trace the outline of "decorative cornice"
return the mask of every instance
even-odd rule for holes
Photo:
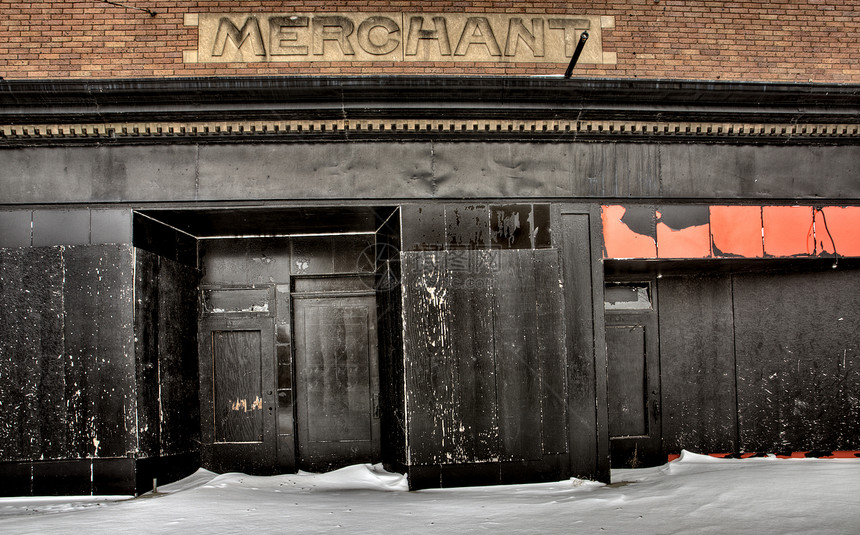
[[[266,77],[114,80],[0,80],[0,145],[32,144],[210,142],[245,140],[274,141],[438,138],[452,140],[610,140],[723,143],[858,143],[860,119],[860,85],[802,84],[541,78],[465,77]]]
[[[387,119],[260,121],[128,122],[0,125],[0,144],[28,144],[60,142],[141,143],[170,140],[175,141],[307,141],[315,139],[341,140],[358,139],[366,140],[399,138],[476,139],[491,141],[495,139],[571,140],[686,141],[693,139],[729,142],[733,141],[779,143],[805,142],[854,143],[860,141],[860,122],[851,124],[725,123],[703,122],[535,120],[468,119],[430,120],[426,119]]]

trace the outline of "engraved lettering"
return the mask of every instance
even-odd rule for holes
[[[221,17],[219,24],[211,55],[215,57],[222,56],[226,47],[226,43],[229,38],[235,45],[240,50],[245,42],[249,41],[255,56],[265,56],[266,54],[263,40],[259,24],[256,17],[251,17],[247,18],[241,30],[236,27],[228,17]]]
[[[581,60],[588,63],[615,62],[615,54],[602,54],[602,18],[598,15],[544,15],[533,13],[455,13],[337,12],[326,13],[198,13],[198,41],[196,54],[186,54],[183,61],[206,63],[233,62],[397,61],[410,62],[421,61],[464,62],[487,61],[544,63],[568,63],[578,44],[583,31],[588,30],[591,35]]]
[[[544,20],[540,18],[532,18],[532,30],[530,31],[525,27],[522,18],[516,17],[510,18],[505,50],[505,56],[516,56],[518,43],[520,39],[530,48],[534,57],[544,57]]]
[[[391,36],[399,36],[400,29],[396,22],[387,17],[377,16],[368,18],[361,23],[358,28],[357,37],[359,45],[363,50],[371,54],[378,55],[388,54],[397,49],[400,44],[399,39]],[[383,33],[375,31],[378,27],[385,30],[384,41],[378,43],[374,41],[374,35],[380,41],[378,34]]]
[[[464,28],[455,51],[455,55],[460,56],[465,56],[471,45],[485,45],[491,56],[501,56],[501,51],[495,37],[491,27],[487,18],[483,17],[469,17]]]
[[[299,42],[299,33],[295,28],[306,28],[309,24],[309,18],[305,16],[298,16],[280,17],[270,17],[269,24],[270,31],[269,40],[269,51],[271,55],[308,55],[308,45],[294,44]]]
[[[336,41],[339,45],[344,55],[354,55],[355,52],[348,38],[354,32],[354,23],[349,19],[343,16],[315,16],[312,23],[313,29],[313,55],[324,55],[324,45],[325,41]]]
[[[423,30],[424,17],[420,16],[415,16],[410,18],[405,55],[409,56],[413,56],[417,55],[419,42],[423,40],[436,40],[438,44],[441,56],[451,56],[451,49],[448,35],[446,18],[442,17],[433,17],[434,26],[434,30]]]
[[[590,28],[590,21],[586,19],[549,19],[548,24],[550,29],[564,29],[565,56],[572,56],[578,43],[581,32]]]

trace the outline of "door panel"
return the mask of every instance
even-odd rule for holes
[[[262,368],[261,331],[225,331],[219,330],[212,333],[213,343],[215,442],[262,442],[263,438]]]
[[[379,455],[378,375],[375,298],[371,296],[331,297],[308,297],[294,296],[295,351],[298,380],[296,385],[299,462],[303,468],[313,470],[326,470],[355,463],[376,461]]]
[[[274,361],[273,356],[274,337],[272,319],[268,317],[248,318],[209,317],[202,320],[200,326],[201,428],[203,441],[202,454],[204,467],[220,472],[240,470],[247,473],[268,474],[274,470],[276,426]]]
[[[608,371],[608,398],[609,432],[611,438],[635,436],[644,436],[649,435],[647,402],[646,349],[645,345],[646,337],[644,325],[621,326],[607,325],[606,330],[607,352],[609,356]]]
[[[649,311],[621,313],[617,311],[607,311],[605,317],[606,325],[607,367],[607,389],[611,462],[613,468],[650,466],[663,463],[660,406],[659,348],[657,330],[656,311]]]

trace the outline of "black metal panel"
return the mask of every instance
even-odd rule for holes
[[[0,415],[0,449],[3,460],[18,460],[60,456],[64,453],[62,435],[56,431],[64,427],[63,364],[62,315],[63,311],[62,282],[63,278],[61,252],[60,248],[27,248],[23,249],[3,249],[0,253],[0,296],[3,302],[4,312],[0,318],[0,362],[8,374],[0,394],[4,409]]]
[[[198,263],[197,254],[197,240],[193,237],[161,223],[139,213],[133,213],[133,241],[134,246],[148,251],[155,254],[196,268]]]
[[[504,249],[527,249],[532,248],[532,239],[533,221],[532,204],[520,204],[518,205],[491,205],[491,211],[490,218],[492,242],[493,246]]]
[[[125,495],[134,493],[136,484],[136,461],[131,458],[115,458],[111,459],[92,459],[92,495]]]
[[[472,249],[485,248],[490,245],[490,231],[488,207],[484,205],[446,204],[445,209],[445,231],[447,246],[451,249]]]
[[[0,411],[0,444],[3,452],[2,457],[5,462],[28,458],[24,448],[24,437],[28,431],[22,428],[28,421],[24,396],[25,384],[24,379],[29,375],[26,370],[20,371],[21,363],[34,360],[33,348],[20,349],[20,343],[30,340],[24,332],[32,326],[20,320],[25,313],[24,288],[20,283],[24,268],[24,249],[0,249],[0,296],[5,313],[0,315],[0,366],[9,373],[4,388],[0,392],[5,410]]]
[[[377,255],[376,248],[376,239],[375,234],[335,235],[332,240],[334,249],[333,273],[375,273]]]
[[[663,430],[664,451],[668,453],[680,453],[681,449],[699,452],[734,452],[737,448],[737,403],[736,396],[731,275],[715,275],[683,277],[664,277],[657,279],[659,316]]]
[[[565,335],[566,325],[563,292],[560,280],[559,256],[557,248],[549,250],[535,250],[534,255],[535,288],[540,297],[536,299],[536,324],[537,353],[540,357],[541,377],[542,453],[547,454],[562,454],[568,452],[567,417],[567,387],[565,370],[567,358],[565,347]]]
[[[446,257],[440,252],[409,252],[401,254],[403,275],[404,309],[404,347],[407,412],[407,427],[410,464],[437,464],[445,462],[444,434],[446,421],[450,412],[452,387],[448,362],[451,342],[448,332],[450,305],[444,280],[447,269]]]
[[[527,249],[497,252],[499,271],[497,275],[495,299],[493,310],[493,330],[496,359],[496,382],[498,390],[498,416],[500,460],[538,460],[542,455],[541,432],[543,425],[541,410],[541,356],[538,351],[536,303],[538,299],[532,250]]]
[[[488,251],[457,250],[446,253],[447,276],[444,285],[438,288],[440,300],[448,302],[447,332],[438,337],[446,351],[438,365],[442,367],[441,372],[447,375],[446,384],[434,394],[445,403],[442,455],[448,463],[486,462],[497,458],[499,449],[498,394],[498,380],[493,329],[493,309],[494,283]]]
[[[92,491],[91,475],[92,471],[92,459],[82,459],[80,460],[46,461],[32,463],[32,494],[36,496],[79,495],[90,495]]]
[[[649,434],[647,402],[648,398],[647,393],[648,383],[647,378],[646,357],[656,358],[646,354],[646,328],[641,325],[606,325],[607,358],[607,381],[609,430],[610,438]]]
[[[3,485],[0,485],[0,496],[26,496],[32,494],[32,467],[30,462],[0,462],[0,481],[3,481]]]
[[[32,232],[31,225],[33,212],[30,210],[14,210],[10,211],[0,211],[0,248],[15,247],[25,247],[32,245]]]
[[[99,396],[100,388],[96,358],[98,350],[98,287],[97,277],[100,261],[100,255],[98,249],[87,247],[69,248],[64,255],[64,276],[63,291],[65,303],[76,303],[65,310],[64,325],[65,355],[66,360],[64,388],[67,414],[66,426],[67,442],[63,457],[68,458],[81,458],[93,456],[95,452],[90,422],[97,422],[95,402]]]
[[[163,209],[145,210],[140,212],[171,227],[179,229],[196,237],[282,235],[311,232],[316,233],[370,232],[376,231],[380,211],[374,208],[350,206],[320,206],[318,207],[245,207],[174,210]],[[388,212],[382,208],[381,213]]]
[[[594,222],[597,216],[590,207],[565,206],[557,207],[558,221],[553,227],[560,229],[558,240],[562,246],[564,288],[567,324],[566,337],[568,352],[567,378],[568,384],[568,427],[572,476],[609,480],[609,453],[606,399],[606,363],[603,322],[602,292],[603,285],[602,274],[597,256],[602,246],[599,233],[595,231]]]
[[[160,309],[159,298],[159,256],[142,249],[137,249],[135,271],[135,354],[137,397],[137,451],[141,457],[157,456],[160,452],[160,429],[158,368],[159,364],[159,328],[161,323],[157,317]]]
[[[289,282],[291,266],[295,267],[295,263],[291,262],[290,241],[286,238],[251,238],[247,239],[208,239],[199,241],[200,253],[200,263],[202,267],[202,283],[206,285],[241,286],[267,285],[274,283]],[[314,264],[320,269],[327,269],[326,274],[331,272],[331,255],[329,254],[326,265]],[[292,256],[304,258],[301,251]]]
[[[161,258],[159,266],[158,283],[158,361],[160,424],[160,455],[174,455],[197,451],[200,438],[198,391],[199,383],[197,345],[197,289],[198,275],[197,270],[180,263]]]
[[[90,237],[90,243],[95,244],[127,244],[132,242],[132,211],[129,209],[92,209],[90,213],[91,222]]]
[[[149,192],[130,176],[124,196],[103,196],[94,185],[120,180],[99,167],[84,167],[83,162],[124,158],[124,153],[107,153],[108,148],[25,148],[4,152],[4,169],[11,178],[0,181],[0,198],[9,203],[99,202],[134,201],[147,194],[148,200],[194,202],[282,200],[288,191],[291,199],[430,199],[564,198],[741,199],[860,199],[860,182],[856,181],[857,157],[853,147],[809,145],[801,147],[698,144],[624,143],[447,142],[379,143],[357,141],[347,144],[227,144],[200,148],[198,177],[199,185],[189,189],[177,188],[170,174],[149,174],[159,189]],[[165,167],[180,165],[186,155],[179,155],[162,146],[125,148]],[[53,162],[59,157],[83,163],[54,169]],[[236,181],[236,162],[242,162],[241,174],[246,180]],[[404,232],[407,228],[408,214],[404,210]]]
[[[121,119],[149,122],[153,114],[170,118],[227,120],[235,117],[256,118],[369,117],[376,118],[402,114],[404,109],[419,117],[457,117],[477,107],[488,117],[507,117],[521,112],[531,118],[564,116],[573,117],[623,117],[629,120],[658,117],[689,120],[701,117],[717,117],[724,120],[746,115],[754,122],[772,120],[774,116],[828,123],[829,116],[857,114],[858,92],[855,86],[840,84],[614,79],[470,76],[342,76],[274,77],[220,77],[100,80],[3,80],[0,102],[5,121],[14,123],[36,115],[45,122],[56,123],[72,116],[91,123]]]
[[[87,245],[90,241],[90,213],[88,209],[80,209],[76,210],[34,210],[33,215],[33,246],[69,245]]]
[[[405,395],[403,349],[403,325],[401,287],[400,238],[400,224],[399,211],[392,214],[385,214],[385,220],[381,221],[376,244],[376,280],[379,347],[381,452],[383,462],[388,469],[403,471],[406,464],[406,432]]]
[[[734,280],[735,344],[737,367],[740,450],[745,451],[787,451],[857,449],[860,439],[856,423],[860,417],[860,410],[852,400],[860,399],[860,332],[855,314],[860,307],[860,271],[837,269],[823,272],[735,275]]]
[[[97,271],[89,273],[92,287],[96,288],[95,310],[90,310],[90,318],[96,329],[96,349],[93,360],[87,363],[88,385],[93,387],[90,414],[97,419],[89,423],[94,457],[124,456],[135,448],[136,441],[132,432],[136,424],[136,417],[130,409],[135,403],[135,370],[133,340],[133,252],[130,245],[103,245],[85,247],[97,253],[99,259]],[[66,264],[74,261],[78,247],[66,247]],[[73,301],[75,307],[87,304]]]
[[[444,248],[446,241],[445,210],[443,204],[426,204],[406,204],[401,207],[402,251],[424,250],[438,250]]]

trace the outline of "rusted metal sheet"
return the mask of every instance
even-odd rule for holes
[[[757,258],[764,256],[762,233],[762,218],[760,206],[712,206],[708,207],[713,257],[734,257]]]
[[[815,226],[815,250],[822,255],[832,254],[842,256],[860,256],[860,215],[860,207],[848,207],[826,206],[815,210],[814,214]]]
[[[808,206],[763,206],[762,211],[764,252],[766,256],[783,257],[810,255],[814,253],[814,241],[813,208]]]
[[[708,207],[703,205],[666,205],[657,207],[655,215],[658,258],[703,258],[711,256],[711,243],[708,211]]]
[[[656,239],[656,215],[652,207],[642,206],[613,206],[602,206],[602,224],[604,240],[604,258],[656,258],[657,254]]]
[[[605,245],[604,258],[619,259],[640,259],[755,258],[768,257],[773,258],[831,256],[860,256],[860,238],[856,230],[860,225],[860,206],[747,206],[704,205],[692,204],[688,205],[664,205],[655,209],[646,205],[603,205],[602,210],[603,232]]]

